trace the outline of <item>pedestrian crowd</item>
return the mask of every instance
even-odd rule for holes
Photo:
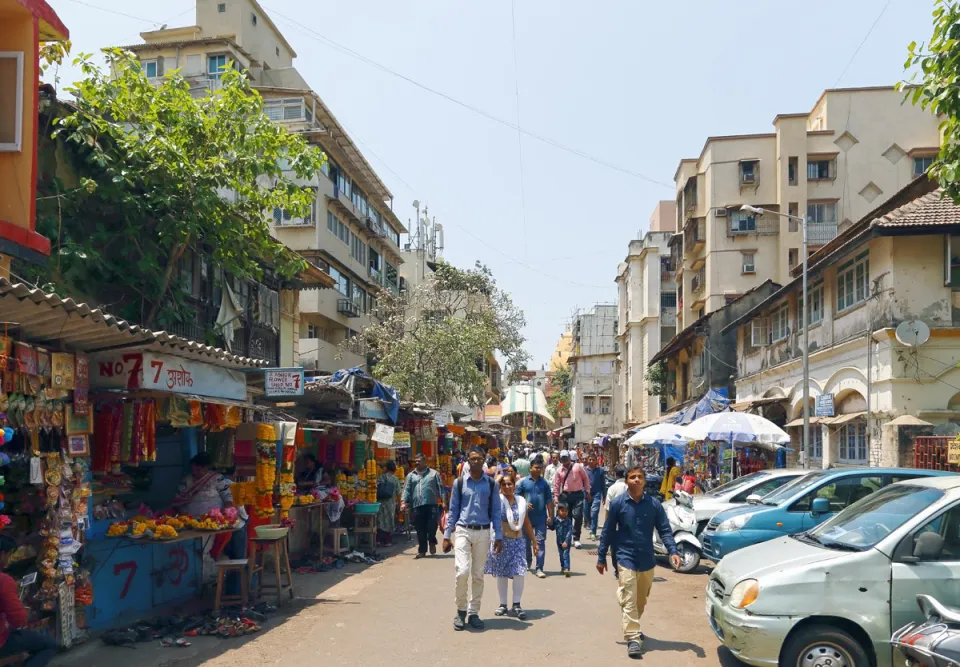
[[[443,515],[439,508],[444,496],[439,474],[427,467],[423,456],[418,456],[401,495],[401,510],[410,509],[418,540],[417,559],[436,552],[438,527],[442,532],[442,551],[454,554],[456,615],[453,620],[454,630],[483,630],[480,610],[486,575],[495,578],[499,602],[494,615],[528,619],[522,603],[527,572],[545,579],[547,531],[554,531],[561,576],[571,576],[571,549],[581,549],[584,524],[590,540],[597,542],[597,572],[602,575],[607,571],[607,554],[611,556],[613,574],[618,580],[617,598],[621,609],[621,627],[630,658],[641,658],[643,636],[640,623],[654,579],[654,529],[659,533],[675,569],[680,563],[667,516],[658,499],[645,493],[646,473],[640,465],[614,467],[616,481],[608,487],[607,472],[598,454],[588,453],[583,464],[577,451],[519,451],[497,459],[478,447],[463,455]],[[606,509],[606,521],[600,526],[600,507]]]

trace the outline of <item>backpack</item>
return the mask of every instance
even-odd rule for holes
[[[395,487],[395,483],[391,482],[387,479],[382,479],[377,482],[376,495],[377,501],[384,501],[388,500],[394,496]]]
[[[489,487],[488,510],[488,516],[491,520],[491,527],[492,525],[492,513],[495,491],[495,482],[488,476],[484,475],[488,482]],[[462,506],[462,495],[464,476],[459,476],[454,485],[455,489],[461,500],[461,508]],[[460,517],[454,517],[453,519],[455,523]]]

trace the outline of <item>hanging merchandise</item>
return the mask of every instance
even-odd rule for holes
[[[272,517],[274,513],[273,502],[273,494],[276,481],[277,457],[277,435],[273,425],[261,423],[257,425],[256,436],[256,482],[257,494],[256,513],[258,517],[263,519]]]

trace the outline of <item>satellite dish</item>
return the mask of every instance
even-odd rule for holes
[[[901,344],[910,347],[919,347],[925,344],[930,338],[930,329],[928,325],[922,321],[917,319],[911,319],[903,322],[898,325],[895,332],[896,338]]]

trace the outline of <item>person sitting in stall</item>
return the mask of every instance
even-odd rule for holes
[[[211,469],[211,458],[206,452],[200,452],[190,460],[191,474],[186,477],[179,487],[178,492],[172,503],[173,507],[182,514],[188,514],[195,518],[200,518],[214,509],[223,510],[235,507],[230,489],[231,481],[219,472]],[[223,532],[216,535],[209,549],[209,557],[215,561],[221,556],[235,533]],[[245,540],[239,538],[227,556],[233,558],[243,558],[245,550]],[[247,519],[241,507],[239,515],[242,520]]]
[[[30,656],[22,663],[24,667],[44,667],[57,655],[57,642],[47,634],[24,629],[28,620],[28,613],[20,601],[18,583],[9,575],[0,571],[0,660],[25,652]],[[0,568],[5,567],[9,554],[16,550],[17,544],[10,538],[4,535],[0,540]]]
[[[330,473],[326,471],[322,471],[320,478],[320,482],[316,489],[316,495],[318,500],[325,504],[325,511],[331,527],[337,527],[343,511],[345,507],[345,503],[338,487],[333,483],[333,479]]]
[[[309,493],[319,486],[324,472],[315,455],[307,453],[302,456],[302,467],[296,478],[296,484],[299,493]]]

